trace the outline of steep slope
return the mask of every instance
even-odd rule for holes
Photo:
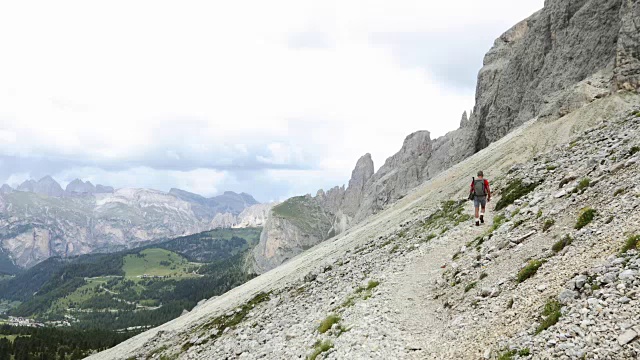
[[[96,359],[144,358],[152,353],[180,358],[298,358],[329,350],[321,356],[331,359],[354,358],[461,358],[496,357],[517,335],[535,329],[541,307],[549,296],[556,296],[564,283],[578,273],[616,253],[624,240],[617,235],[629,230],[638,232],[636,214],[629,224],[621,218],[607,225],[606,220],[640,205],[636,196],[612,197],[611,191],[620,183],[632,192],[640,172],[630,153],[639,147],[640,117],[630,113],[640,114],[640,95],[624,93],[597,100],[555,121],[530,121],[471,157],[435,176],[386,209],[330,240],[183,316],[91,358]],[[483,168],[498,192],[514,179],[545,180],[535,191],[525,195],[499,216],[510,219],[488,236],[490,225],[478,228],[463,220],[472,212],[468,204],[462,209],[453,202],[440,206],[441,202],[463,198],[470,178],[478,168]],[[550,256],[537,275],[520,284],[514,279],[528,258],[543,258],[553,244],[568,232],[577,240],[562,256]],[[572,230],[581,208],[590,204],[598,204],[602,211],[593,224],[581,230]],[[592,177],[588,191],[574,193],[566,190],[577,188],[583,177]],[[577,177],[559,190],[559,182],[573,174]],[[542,230],[548,218],[557,220],[547,233]],[[505,190],[495,200],[510,198]],[[632,348],[626,347],[623,354],[631,354]],[[595,331],[592,336],[608,336]],[[236,318],[227,317],[233,313],[241,314]]]
[[[640,9],[637,1],[609,0],[605,1],[585,0],[548,0],[543,9],[511,28],[496,40],[491,50],[486,54],[483,67],[479,72],[474,110],[469,116],[464,112],[459,129],[434,140],[427,131],[419,131],[407,137],[400,151],[392,157],[358,189],[356,197],[345,197],[351,188],[335,188],[327,193],[329,200],[323,211],[334,216],[332,234],[341,232],[403,197],[407,192],[428,179],[488,146],[528,120],[536,117],[543,121],[551,121],[570,113],[596,100],[619,90],[637,92],[640,86],[640,41],[637,21]],[[279,248],[287,248],[288,239],[282,233],[273,232],[274,240],[265,235],[263,249],[273,248],[277,241]],[[259,265],[269,263],[269,253],[256,253],[257,270],[264,271]],[[302,228],[290,234],[304,234]],[[314,238],[319,241],[327,239],[328,235],[323,238]],[[272,221],[282,221],[274,216]],[[271,227],[268,219],[266,228]]]

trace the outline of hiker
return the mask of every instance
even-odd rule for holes
[[[486,205],[491,199],[491,194],[488,180],[484,179],[483,175],[483,171],[478,171],[477,176],[479,177],[473,179],[471,184],[470,193],[470,200],[472,197],[474,201],[475,213],[475,225],[480,227],[480,223],[484,223],[484,216]]]

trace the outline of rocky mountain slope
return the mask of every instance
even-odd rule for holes
[[[0,247],[12,263],[21,267],[30,267],[52,256],[66,257],[99,251],[108,252],[135,247],[145,242],[201,232],[224,226],[213,221],[214,217],[222,213],[235,218],[235,227],[256,227],[264,223],[264,219],[259,213],[267,210],[249,195],[226,192],[222,195],[209,199],[174,188],[170,193],[146,189],[114,189],[107,186],[93,184],[76,179],[64,189],[52,178],[48,176],[38,181],[27,180],[15,190],[6,185],[0,192]]]
[[[640,233],[638,218],[640,166],[640,95],[627,92],[601,98],[554,121],[529,121],[478,153],[430,179],[392,205],[342,233],[220,297],[206,302],[190,313],[90,358],[115,359],[158,357],[193,359],[245,358],[308,358],[339,359],[389,358],[408,359],[441,358],[572,358],[635,359],[640,354],[637,326],[638,289],[637,242],[629,240]],[[471,205],[463,200],[470,178],[478,168],[484,169],[496,191],[485,226],[475,228],[470,221]]]
[[[321,191],[309,203],[311,207],[301,213],[313,214],[317,205],[330,219],[329,224],[322,225],[323,235],[309,234],[272,211],[265,227],[271,230],[263,235],[260,248],[254,255],[257,271],[265,271],[300,253],[299,236],[306,236],[308,243],[323,241],[380,211],[426,180],[486,147],[526,121],[535,117],[543,121],[555,120],[595,100],[618,90],[637,91],[640,86],[640,30],[636,20],[640,17],[640,7],[636,1],[548,0],[543,9],[511,28],[496,40],[491,50],[486,54],[483,68],[479,71],[474,111],[469,115],[463,114],[459,129],[433,140],[428,131],[420,131],[408,136],[399,152],[393,156],[374,174],[371,158],[366,155],[358,161],[348,187],[336,187],[325,193]]]

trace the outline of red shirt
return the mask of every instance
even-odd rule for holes
[[[490,188],[489,183],[487,179],[482,179],[484,180],[484,184],[487,195],[490,196],[491,192],[490,193]],[[473,180],[470,186],[472,193],[474,190],[474,185]]]

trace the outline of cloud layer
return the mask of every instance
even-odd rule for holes
[[[290,1],[209,2],[113,1],[103,5],[84,1],[42,2],[37,5],[18,2],[2,3],[0,12],[0,46],[7,55],[0,58],[0,182],[50,174],[65,183],[76,177],[119,187],[130,186],[166,189],[176,186],[210,196],[225,190],[247,191],[263,202],[346,182],[358,156],[370,151],[378,167],[401,146],[404,137],[415,130],[429,129],[436,137],[456,128],[463,110],[472,108],[475,75],[494,37],[542,6],[542,0],[524,0],[516,4],[504,0],[433,3],[421,1]]]

